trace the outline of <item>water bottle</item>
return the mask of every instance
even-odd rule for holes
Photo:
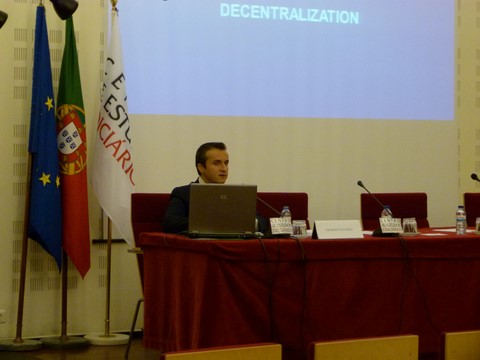
[[[290,206],[283,206],[283,208],[281,212],[281,215],[279,215],[283,218],[289,218],[291,222],[291,213],[289,207]]]
[[[466,220],[466,213],[463,205],[459,205],[456,212],[456,234],[459,235],[464,235],[466,232],[467,225]]]
[[[389,205],[385,205],[382,211],[381,216],[383,218],[391,218],[393,217],[391,209]]]

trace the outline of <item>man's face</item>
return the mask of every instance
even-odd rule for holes
[[[228,174],[229,157],[226,150],[211,149],[206,152],[207,159],[204,167],[203,164],[197,164],[197,167],[203,180],[207,183],[218,183],[223,184],[227,180]]]

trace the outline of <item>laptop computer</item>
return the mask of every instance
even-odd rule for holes
[[[188,236],[194,238],[232,239],[247,238],[253,238],[257,236],[255,223],[257,186],[253,185],[209,184],[199,184],[193,183],[190,187],[189,222]]]

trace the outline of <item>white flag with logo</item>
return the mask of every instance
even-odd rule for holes
[[[131,224],[131,194],[134,190],[134,171],[130,125],[128,113],[125,78],[123,70],[123,63],[117,10],[112,8],[112,16],[110,40],[105,67],[104,83],[97,126],[92,177],[92,185],[97,198],[102,208],[126,241],[132,246],[134,246],[133,234]]]

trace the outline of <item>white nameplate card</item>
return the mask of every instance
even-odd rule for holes
[[[383,233],[402,233],[403,231],[402,227],[401,220],[400,218],[389,218],[385,217],[383,218],[379,218],[380,226]]]
[[[364,238],[361,225],[359,220],[318,220],[314,222],[314,227],[312,237],[314,239],[349,239]]]
[[[278,218],[270,218],[271,231],[272,235],[281,234],[292,234],[293,230],[292,227],[291,218],[287,217],[281,218],[282,217]]]

